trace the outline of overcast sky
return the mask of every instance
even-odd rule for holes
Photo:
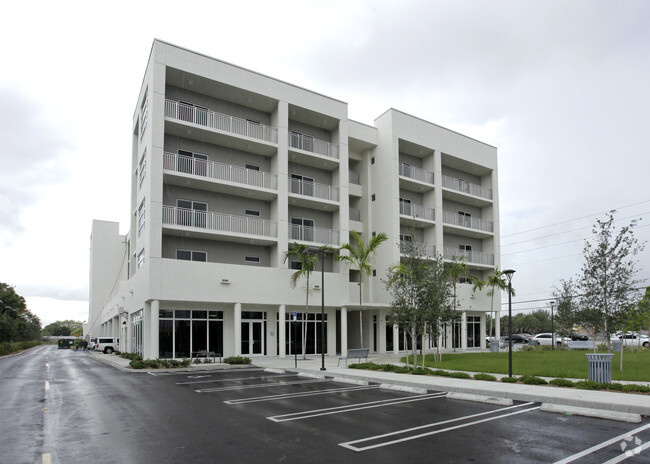
[[[157,1],[103,3],[60,1],[11,2],[4,6],[0,41],[3,57],[0,78],[0,281],[13,285],[44,324],[63,319],[88,319],[88,250],[92,219],[120,221],[122,234],[128,225],[132,115],[154,37],[347,102],[351,119],[370,124],[390,106],[498,147],[503,266],[517,270],[512,282],[517,291],[514,309],[545,307],[553,285],[580,272],[583,241],[591,235],[591,225],[609,209],[618,209],[619,226],[640,217],[637,238],[650,240],[650,1],[522,1],[358,1]],[[650,247],[640,257],[638,278],[650,279]]]

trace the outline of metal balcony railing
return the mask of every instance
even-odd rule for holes
[[[320,140],[311,136],[289,131],[288,137],[289,147],[298,149],[337,159],[339,158],[339,146],[326,141]]]
[[[400,201],[399,205],[400,209],[400,214],[412,217],[412,218],[433,221],[435,220],[435,210],[431,208],[424,207],[424,206],[407,202]]]
[[[443,211],[443,222],[446,224],[450,224],[454,225],[487,232],[493,232],[493,222],[471,217],[464,215],[460,215],[456,212],[448,211]]]
[[[493,199],[493,193],[492,189],[480,186],[480,185],[461,179],[443,175],[442,180],[443,187],[487,199]]]
[[[418,242],[406,240],[400,240],[400,253],[405,254],[411,252],[411,247],[416,248],[413,250],[417,256],[429,258],[434,258],[436,253],[435,249],[435,245],[429,244],[425,242]]]
[[[291,240],[312,242],[335,245],[339,245],[339,231],[337,230],[291,224],[289,224],[289,235]]]
[[[204,160],[187,156],[166,152],[163,161],[163,168],[166,170],[199,176],[206,177],[217,180],[243,184],[249,186],[277,190],[277,176],[266,172],[248,169],[242,167]]]
[[[430,172],[403,162],[399,162],[399,175],[402,176],[430,184],[434,184],[434,174]]]
[[[357,221],[361,221],[361,210],[358,208],[354,208],[350,207],[349,210],[349,219],[352,220]]]
[[[170,100],[165,100],[165,116],[179,120],[189,122],[214,129],[268,142],[277,144],[277,128],[272,127],[256,122],[212,111],[192,105]]]
[[[476,251],[468,251],[460,250],[456,248],[448,247],[444,247],[444,253],[443,257],[450,260],[460,256],[465,256],[468,263],[480,264],[485,265],[494,265],[494,255]]]
[[[297,179],[289,178],[289,191],[296,194],[333,201],[339,201],[339,191],[338,187]]]
[[[163,224],[181,226],[223,232],[242,234],[266,237],[277,238],[277,223],[267,220],[257,218],[236,216],[232,215],[213,212],[196,210],[165,205],[163,208]]]
[[[360,173],[359,173],[355,171],[349,171],[349,181],[351,184],[360,185],[361,185],[360,177]]]

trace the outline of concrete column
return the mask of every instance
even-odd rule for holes
[[[464,350],[467,349],[467,314],[466,312],[462,312],[461,317],[461,346],[460,348]]]
[[[482,349],[486,349],[486,339],[485,335],[487,334],[488,326],[487,328],[486,314],[488,313],[483,313],[480,318],[480,331],[481,335],[480,340],[480,345]]]
[[[500,320],[501,316],[500,315],[500,311],[496,311],[495,314],[495,319],[494,323],[495,331],[495,337],[499,340],[501,336],[500,327]]]
[[[341,322],[340,326],[341,332],[340,336],[341,338],[341,353],[343,356],[346,352],[347,354],[348,346],[347,342],[348,338],[348,333],[347,321],[348,311],[346,307],[341,307]]]
[[[398,355],[399,351],[399,347],[400,343],[399,336],[399,329],[397,325],[393,325],[393,353]]]
[[[234,345],[234,349],[233,351],[235,356],[241,356],[241,303],[236,303],[234,306],[234,319],[233,323]]]
[[[286,324],[285,320],[286,316],[286,305],[279,305],[278,334],[277,333],[279,349],[278,356],[282,358],[286,357]]]
[[[436,187],[434,191],[435,217],[436,222],[435,231],[435,239],[436,253],[444,256],[443,237],[443,211],[442,186],[442,170],[441,153],[439,150],[435,150],[433,156],[433,162],[434,182]]]

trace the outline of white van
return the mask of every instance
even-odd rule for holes
[[[97,337],[97,341],[93,350],[102,351],[106,354],[110,354],[115,351],[119,351],[119,338],[115,337]]]

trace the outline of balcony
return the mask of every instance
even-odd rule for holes
[[[409,219],[416,222],[425,227],[432,225],[435,220],[435,209],[424,207],[424,206],[403,201],[399,201],[399,212],[403,219]],[[401,223],[410,224],[402,220]]]
[[[493,194],[493,190],[465,180],[442,174],[443,198],[470,204],[477,206],[486,206],[492,204]]]
[[[333,245],[339,245],[339,231],[335,230],[315,227],[291,224],[289,224],[289,236],[290,240]]]
[[[404,255],[408,254],[410,252],[414,252],[415,257],[434,258],[436,256],[435,245],[429,244],[425,242],[416,242],[408,240],[400,240],[400,253]],[[414,250],[413,250],[409,247],[414,247]]]
[[[350,170],[349,173],[349,182],[350,184],[361,185],[360,174],[359,172],[354,171]]]
[[[244,217],[206,211],[196,210],[163,205],[162,225],[183,227],[185,229],[193,229],[197,236],[203,236],[212,232],[230,234],[237,234],[237,236],[252,236],[261,238],[270,239],[273,243],[277,237],[277,223],[267,220],[250,217]],[[239,240],[229,240],[232,241],[241,241]]]
[[[361,220],[361,210],[358,208],[349,207],[349,219],[352,221],[356,221],[360,222]]]
[[[290,131],[289,134],[289,147],[325,156],[330,158],[339,159],[339,146],[326,141],[320,140],[311,136]]]
[[[165,100],[165,117],[167,117],[195,124],[217,130],[276,144],[277,144],[277,128],[272,127],[252,121],[208,110],[200,107],[170,100]]]
[[[476,251],[465,251],[450,247],[444,247],[444,253],[443,257],[448,260],[452,260],[461,256],[465,256],[468,264],[472,264],[488,266],[494,266],[494,255]]]
[[[455,212],[445,210],[443,213],[443,223],[468,229],[479,232],[479,234],[461,234],[463,235],[481,237],[490,236],[493,232],[493,222],[480,219],[465,215],[461,215]]]
[[[398,168],[399,166],[400,185],[414,191],[422,192],[430,190],[434,188],[434,174],[430,172],[403,162],[399,162]]]
[[[298,179],[290,178],[289,181],[289,192],[294,194],[322,199],[335,202],[339,202],[339,191],[338,187]]]

